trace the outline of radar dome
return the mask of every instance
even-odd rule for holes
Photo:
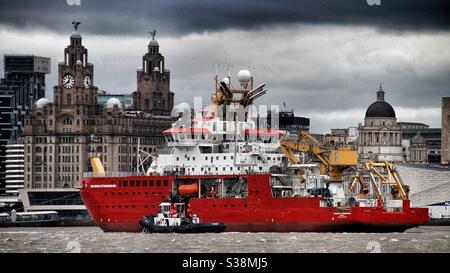
[[[224,77],[222,81],[226,84],[229,85],[230,81],[228,77],[225,77],[225,79]]]
[[[38,108],[42,108],[48,104],[49,102],[49,100],[45,98],[43,98],[39,99],[36,103],[36,107]]]
[[[153,39],[149,42],[148,46],[157,47],[159,46],[158,42],[154,39]]]
[[[237,75],[237,78],[240,83],[246,83],[250,82],[252,76],[250,72],[251,71],[245,70],[240,70]]]
[[[190,112],[191,106],[187,103],[181,103],[179,104],[174,106],[173,110],[172,111],[172,116],[174,117],[178,117],[180,113]]]
[[[108,99],[108,100],[105,105],[106,108],[114,108],[116,106],[120,108],[122,107],[121,102],[116,98],[115,97]]]

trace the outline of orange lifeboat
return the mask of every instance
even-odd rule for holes
[[[185,184],[178,186],[178,193],[182,195],[189,195],[198,193],[199,189],[199,185],[198,182],[194,182],[196,183],[189,184]]]

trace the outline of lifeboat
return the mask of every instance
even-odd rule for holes
[[[181,195],[190,195],[195,194],[199,192],[199,184],[200,183],[196,182],[191,184],[187,184],[179,185],[178,188],[178,193]]]

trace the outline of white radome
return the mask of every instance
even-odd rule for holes
[[[179,114],[191,111],[191,106],[187,103],[182,103],[178,104],[173,107],[172,114],[173,117],[178,117]]]
[[[38,108],[42,108],[47,105],[50,101],[49,100],[45,98],[43,98],[39,99],[36,103],[36,107]]]
[[[225,77],[225,79],[224,77],[222,81],[226,84],[229,85],[230,82],[228,77]]]
[[[121,102],[116,98],[115,97],[108,99],[108,100],[105,105],[106,108],[114,108],[116,106],[120,108],[122,107]]]
[[[250,72],[251,71],[245,70],[240,70],[237,75],[237,78],[240,83],[247,83],[251,81],[252,76]]]

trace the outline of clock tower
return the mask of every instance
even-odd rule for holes
[[[85,108],[87,106],[95,106],[96,102],[97,94],[98,89],[93,85],[94,77],[94,68],[93,64],[88,62],[88,51],[82,44],[82,38],[78,30],[78,25],[81,23],[73,21],[73,23],[75,30],[70,37],[70,45],[67,46],[64,51],[64,61],[58,64],[58,85],[54,87],[54,96],[55,104],[60,106],[63,109],[72,108],[78,106]]]
[[[152,39],[148,45],[148,51],[142,58],[142,69],[137,70],[137,89],[133,94],[133,105],[135,110],[142,111],[156,115],[163,116],[170,116],[174,103],[174,93],[170,91],[170,71],[165,66],[165,57],[159,52],[159,43],[155,40],[156,30],[150,32]]]

